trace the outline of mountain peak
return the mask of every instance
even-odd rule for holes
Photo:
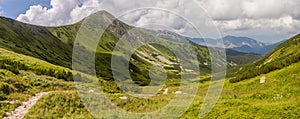
[[[116,19],[113,15],[108,12],[104,10],[102,10],[97,12],[96,12],[92,14],[85,18],[85,19],[88,18],[95,18],[96,16],[96,19],[100,19],[98,18],[97,17],[101,16],[102,17],[106,16],[105,17],[107,18],[111,21],[117,20]]]

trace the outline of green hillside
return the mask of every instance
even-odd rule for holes
[[[74,90],[72,79],[72,71],[66,68],[59,66],[54,65],[44,61],[32,57],[19,54],[0,48],[0,68],[1,66],[0,73],[0,119],[5,115],[5,113],[15,109],[16,107],[20,105],[22,101],[26,101],[30,97],[37,93],[47,91],[70,90]],[[11,102],[17,102],[15,103],[9,103]]]
[[[300,61],[300,51],[297,49],[300,48],[300,34],[297,35],[291,38],[274,49],[264,57],[258,61],[252,64],[237,68],[234,70],[232,70],[229,76],[233,78],[229,80],[232,82],[238,82],[247,79],[252,78],[259,75],[268,73],[276,70],[281,69],[294,63],[296,63]]]
[[[58,27],[47,27],[35,26],[15,21],[11,19],[1,17],[0,24],[1,31],[0,32],[0,47],[22,54],[38,58],[56,65],[62,66],[67,68],[71,68],[72,55],[73,45],[78,31],[82,22],[71,25]],[[96,23],[89,24],[91,29],[96,31],[105,30],[98,45],[99,45],[96,54],[96,71],[98,76],[110,80],[112,77],[111,70],[111,62],[112,50],[121,37],[128,31],[134,28],[118,20],[114,20],[114,17],[104,11],[93,14],[106,17],[97,17],[96,20],[102,22],[107,18],[113,22],[107,29],[95,27]],[[179,70],[179,67],[175,65],[170,65],[167,63],[175,64],[176,59],[175,59],[173,54],[168,53],[167,49],[154,44],[149,46],[144,47],[142,51],[138,51],[131,57],[136,61],[140,61],[139,63],[135,62],[130,62],[130,69],[134,69],[133,76],[144,81],[138,83],[143,85],[147,84],[148,75],[147,68],[151,67],[154,64],[148,62],[152,62],[166,65],[167,69],[172,70]],[[134,39],[136,44],[144,44],[144,40],[150,39],[168,44],[170,46],[174,46],[174,49],[178,48],[184,50],[181,44],[153,35],[142,29],[137,29],[134,35],[139,35],[143,37],[143,39]],[[209,62],[210,62],[209,55],[207,48],[202,46],[194,46],[193,47],[197,54],[200,63],[198,63],[203,73],[208,73],[210,69]],[[90,34],[86,32],[85,36],[88,44]],[[158,57],[152,56],[153,51],[157,51]],[[123,48],[124,52],[127,52],[129,47],[124,46]],[[164,59],[170,60],[165,62]],[[205,62],[209,65],[204,65]]]
[[[80,22],[72,25],[57,27],[44,27],[25,24],[8,18],[0,17],[0,47],[18,53],[38,58],[56,65],[62,66],[71,69],[73,45],[78,31],[82,23]],[[111,61],[112,51],[118,41],[125,33],[134,28],[118,20],[114,20],[114,17],[105,11],[101,11],[93,15],[106,16],[97,18],[97,21],[103,21],[107,18],[112,21],[113,19],[113,24],[108,27],[103,34],[99,43],[99,46],[96,53],[96,70],[98,76],[108,80],[112,80],[111,67]],[[137,79],[141,79],[140,84],[143,85],[147,84],[149,76],[144,74],[148,74],[147,69],[154,65],[148,62],[154,62],[160,64],[164,64],[168,70],[179,70],[178,65],[170,65],[163,61],[161,60],[167,59],[171,61],[177,61],[173,54],[168,53],[168,49],[153,44],[141,51],[137,51],[132,57],[133,60],[140,61],[139,63],[135,62],[130,62],[130,68],[139,73],[132,74]],[[144,29],[137,29],[134,35],[139,35],[146,39],[152,39],[164,43],[179,49],[184,52],[183,47],[174,40],[169,39],[175,35],[175,39],[183,39],[180,35],[170,32],[171,36],[167,37],[153,34]],[[210,72],[210,58],[208,50],[206,47],[191,43],[191,45],[197,56],[199,61],[198,65],[202,74],[206,74]],[[246,55],[242,55],[240,56],[228,56],[228,64],[232,67],[236,65],[245,64],[255,61],[258,56]],[[97,31],[105,29],[103,28],[94,27],[96,24],[90,24],[90,28]],[[143,39],[134,39],[136,44],[143,44]],[[155,57],[151,54],[154,51],[158,51],[159,58]],[[86,33],[85,36],[87,38],[92,34]],[[125,53],[129,47],[123,47]],[[174,76],[175,74],[170,71],[170,76]],[[246,60],[238,60],[240,59],[248,59]],[[195,62],[194,60],[189,62]],[[89,70],[89,67],[85,68]]]
[[[299,118],[300,112],[299,105],[300,107],[300,91],[299,87],[300,83],[300,64],[299,62],[286,67],[279,70],[273,71],[269,73],[260,75],[237,83],[231,83],[228,81],[226,81],[223,91],[219,100],[212,111],[208,114],[206,118],[268,118],[272,119],[277,118]],[[190,108],[186,113],[185,117],[193,118],[197,115],[196,111],[201,103],[205,94],[200,93],[197,98],[195,103]],[[205,90],[209,83],[207,82],[200,86],[200,90]],[[266,83],[260,83],[260,79],[264,76],[266,77]]]
[[[30,25],[15,21],[11,19],[0,17],[0,118],[6,115],[5,112],[13,110],[20,105],[20,102],[12,104],[6,101],[26,101],[30,97],[39,92],[52,91],[49,95],[42,97],[40,101],[31,109],[25,118],[93,118],[89,113],[78,96],[73,85],[73,74],[78,72],[70,70],[72,61],[77,61],[81,59],[72,59],[73,45],[78,31],[83,21],[72,25],[57,27],[45,27]],[[178,49],[183,55],[192,53],[181,43],[175,41],[179,39],[184,40],[180,35],[174,33],[170,33],[172,37],[156,35],[147,30],[130,26],[118,20],[112,21],[114,17],[105,12],[99,12],[98,15],[103,15],[107,17],[96,17],[98,21],[103,22],[110,19],[113,23],[104,32],[98,45],[96,52],[91,51],[88,47],[84,47],[90,42],[83,44],[81,48],[89,54],[95,54],[96,72],[99,81],[107,97],[116,105],[128,111],[140,113],[154,111],[166,105],[174,98],[175,93],[178,89],[180,80],[179,77],[185,74],[179,73],[182,69],[179,65],[179,60],[170,49],[163,46],[165,45],[170,46],[174,49]],[[293,98],[299,93],[293,93],[299,91],[295,87],[298,82],[294,81],[288,82],[291,79],[297,79],[299,73],[297,69],[300,64],[295,64],[286,68],[285,67],[297,61],[289,61],[300,54],[297,52],[291,52],[292,48],[298,47],[299,38],[295,36],[294,40],[279,46],[280,48],[273,51],[265,58],[253,64],[248,65],[240,70],[251,69],[251,66],[265,67],[277,64],[277,60],[269,60],[275,57],[287,63],[276,69],[283,68],[274,72],[268,71],[266,84],[261,84],[257,83],[258,78],[255,70],[249,70],[255,78],[242,82],[233,84],[226,82],[226,86],[220,102],[208,117],[214,117],[223,114],[230,116],[242,116],[246,114],[255,113],[256,108],[261,111],[258,113],[271,113],[275,116],[273,117],[285,116],[280,113],[274,115],[269,107],[259,102],[265,99],[271,99],[278,94],[267,95],[273,89],[278,91],[279,98],[282,95],[282,100],[275,101],[276,105],[270,105],[279,107],[283,113],[288,113],[293,117],[297,110],[294,106],[289,107],[290,104],[299,105],[288,99],[298,100],[298,98]],[[131,48],[130,45],[122,45],[120,52],[113,53],[116,43],[131,29],[135,29],[128,38],[143,47],[138,48],[129,59],[129,69],[132,80],[143,88],[154,89],[162,82],[150,80],[150,69],[154,66],[161,66],[166,70],[167,80],[162,89],[168,88],[170,94],[163,94],[163,90],[159,90],[158,94],[148,99],[131,97],[125,94],[120,89],[115,82],[112,73],[111,60],[112,56],[116,56],[123,61],[127,61],[126,56],[120,55],[124,52],[129,52]],[[195,51],[197,60],[187,59],[191,65],[200,67],[201,77],[190,77],[199,80],[208,77],[211,70],[210,55],[207,47],[202,46],[191,43],[191,49]],[[196,118],[206,90],[209,82],[202,82],[199,86],[199,94],[193,104],[182,118]],[[240,55],[228,56],[228,63],[232,68],[238,64],[244,64],[255,61],[259,56],[248,54]],[[282,76],[287,76],[284,81],[287,81],[290,89],[278,87],[267,88],[268,86],[261,88],[262,85],[285,85],[278,79]],[[163,44],[144,44],[147,38]],[[93,23],[87,26],[96,31],[105,29],[101,27],[97,29]],[[128,96],[127,102],[119,98],[123,96]],[[82,64],[82,69],[93,69]],[[236,112],[233,110],[239,109],[245,107],[245,110]],[[90,32],[83,35],[89,40]],[[232,110],[225,110],[228,106],[232,106]],[[88,76],[81,72],[79,76]],[[247,75],[233,74],[237,76],[249,76]],[[262,109],[270,110],[268,112],[263,112]],[[155,69],[152,73],[160,72]],[[284,105],[283,102],[288,102],[288,105]],[[152,82],[156,85],[148,85]],[[196,73],[191,70],[190,74]],[[231,82],[236,80],[231,78]],[[120,77],[126,79],[129,77]],[[287,109],[293,110],[288,112]],[[257,93],[255,89],[259,89]],[[253,110],[253,106],[257,106]],[[266,63],[263,61],[270,61]]]
[[[66,67],[70,67],[71,63],[72,45],[69,45],[63,42],[59,39],[51,34],[48,29],[44,27],[31,25],[22,23],[14,20],[2,17],[0,17],[0,47],[9,50],[22,54],[35,57],[52,63],[55,64]]]
[[[218,102],[211,112],[204,118],[271,118],[269,119],[278,118],[299,118],[300,112],[299,108],[300,104],[300,91],[299,87],[300,81],[300,63],[296,63],[280,70],[274,71],[267,74],[258,76],[239,83],[231,83],[227,80],[225,83],[224,89]],[[36,117],[45,118],[84,118],[93,119],[94,117],[85,109],[76,92],[55,92],[41,99],[29,112],[26,116],[27,119]],[[154,100],[134,100],[135,103],[131,103],[133,100],[123,101],[117,98],[124,95],[114,95],[112,100],[123,109],[134,112],[140,112],[137,110],[147,111],[144,109],[156,109],[154,104],[159,105],[163,105],[169,101],[167,100],[159,100],[158,102]],[[180,118],[198,119],[198,116],[201,105],[206,94],[207,88],[209,86],[209,82],[204,82],[199,85],[199,90],[195,100],[184,115]],[[266,77],[266,82],[262,84],[259,79],[264,76]],[[173,99],[168,94],[166,99]],[[163,96],[160,92],[157,96]],[[61,101],[66,100],[68,101]]]

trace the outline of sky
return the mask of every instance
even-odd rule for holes
[[[242,36],[250,37],[262,42],[269,43],[274,43],[291,37],[300,32],[300,0],[141,0],[137,1],[131,0],[0,0],[0,15],[14,19],[23,22],[36,25],[49,26],[58,26],[72,24],[79,21],[93,13],[103,10],[107,11],[119,19],[133,26],[151,28],[151,24],[155,24],[176,32],[182,35],[194,37],[218,38],[222,36],[215,30],[218,29],[223,36],[227,35]],[[195,30],[197,27],[198,31]]]

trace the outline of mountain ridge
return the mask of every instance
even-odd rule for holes
[[[253,53],[263,55],[267,54],[270,51],[281,43],[285,41],[286,40],[281,41],[276,43],[270,44],[263,43],[251,38],[247,37],[241,37],[237,36],[227,35],[221,39],[203,38],[195,38],[185,37],[188,39],[198,44],[210,44],[210,42],[214,43],[215,40],[223,40],[224,42],[224,46],[226,49],[230,49],[241,52],[248,53]]]
[[[297,36],[292,37],[276,47],[276,48],[272,50],[262,58],[254,63],[238,68],[237,68],[231,72],[235,72],[229,75],[229,77],[233,77],[230,82],[237,82],[254,77],[259,75],[268,73],[272,71],[278,70],[298,62],[300,61],[300,51],[296,49],[300,47],[300,34],[296,35]]]

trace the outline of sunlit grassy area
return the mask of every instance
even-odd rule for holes
[[[60,72],[71,72],[71,70],[62,67],[56,66],[41,60],[27,56],[15,53],[4,49],[0,49],[0,62],[1,66],[0,75],[0,117],[5,116],[5,112],[8,112],[13,110],[23,102],[27,100],[31,97],[40,92],[67,90],[74,89],[72,82],[69,82],[64,79],[59,79]],[[14,102],[16,103],[9,103]]]
[[[300,109],[298,108],[300,105],[300,91],[299,86],[300,80],[300,69],[299,71],[300,63],[298,63],[285,68],[238,83],[230,83],[226,81],[224,89],[218,102],[210,113],[204,118],[298,118],[300,114]],[[27,115],[27,118],[34,117],[40,117],[45,118],[50,117],[65,118],[69,117],[76,118],[93,118],[84,107],[75,91],[70,92],[58,92],[44,97],[33,107]],[[124,95],[111,94],[111,100],[117,105],[128,111],[138,112],[147,110],[148,109],[155,109],[155,106],[161,104],[168,103],[168,101],[162,99],[172,99],[172,95],[163,95],[159,93],[161,99],[153,102],[145,99],[137,101],[133,101],[136,103],[129,103],[118,98]],[[199,118],[198,115],[209,84],[209,82],[199,83],[199,90],[194,102],[187,111],[181,118]],[[261,85],[260,80],[262,76],[266,76],[266,82]],[[151,106],[153,103],[157,104]],[[132,100],[136,100],[133,97]]]
[[[300,91],[299,87],[300,83],[300,62],[280,70],[274,71],[270,73],[259,76],[245,81],[237,83],[232,83],[226,82],[221,96],[218,102],[215,106],[213,110],[208,114],[206,118],[299,118],[300,112]],[[199,108],[203,99],[204,94],[199,94],[194,103],[183,117],[194,118],[198,114]],[[260,78],[264,76],[266,77],[266,82],[262,84],[260,82]],[[200,86],[200,91],[205,90],[208,84],[206,82],[205,86]]]

